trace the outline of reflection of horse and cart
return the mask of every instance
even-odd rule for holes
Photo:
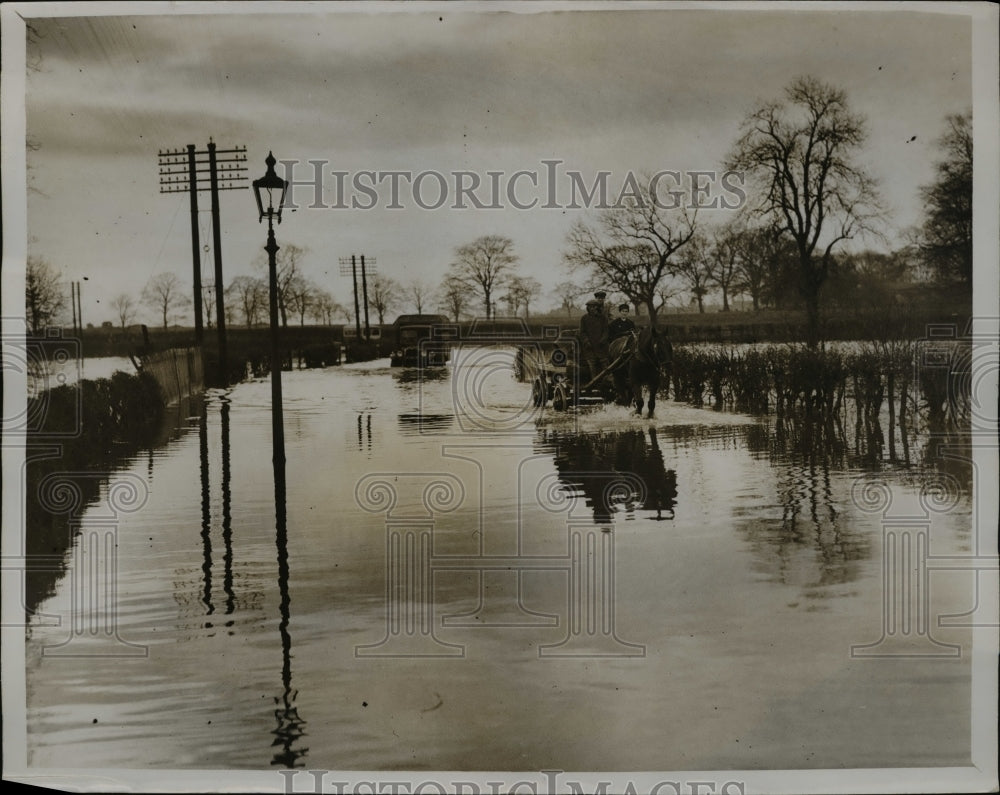
[[[584,356],[578,334],[574,331],[563,331],[555,341],[519,345],[516,358],[516,373],[519,380],[531,383],[533,403],[539,408],[550,401],[554,410],[560,412],[576,407],[599,405],[612,401],[622,405],[634,405],[638,414],[642,413],[643,406],[648,403],[648,417],[653,417],[662,371],[667,370],[667,380],[673,348],[665,335],[654,327],[649,326],[637,331],[632,331],[612,341],[609,346],[609,364],[597,373],[592,373],[594,356]],[[644,400],[644,389],[648,394],[648,400]]]

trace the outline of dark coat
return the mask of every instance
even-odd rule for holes
[[[609,339],[607,318],[603,313],[597,314],[587,313],[580,320],[580,334],[581,346],[584,350],[588,350],[600,353],[606,353]]]
[[[630,332],[635,331],[636,327],[634,322],[630,318],[624,317],[617,317],[610,322],[609,329],[609,339],[612,340],[625,335]]]

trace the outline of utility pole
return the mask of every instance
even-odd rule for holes
[[[355,311],[356,336],[359,341],[361,340],[361,327],[358,292],[357,271],[355,255],[351,254],[351,265]],[[367,313],[367,305],[366,307],[366,315]]]
[[[361,339],[361,328],[357,273],[357,265],[358,257],[353,254],[349,257],[340,257],[341,276],[352,276],[355,312],[355,321],[357,340]],[[374,273],[375,258],[371,257],[366,261],[365,255],[360,255],[365,326],[365,339],[370,341],[370,334],[367,287],[367,271],[369,267]]]
[[[203,322],[201,272],[200,245],[198,219],[198,203],[197,190],[189,189],[192,237],[194,310],[195,318],[195,337],[196,345],[200,348],[203,342]],[[197,185],[197,174],[195,145],[187,144],[189,179],[189,186]]]
[[[216,145],[211,139],[208,145],[210,168],[211,208],[213,224],[213,244],[215,279],[215,290],[219,360],[219,370],[223,387],[228,384],[228,373],[223,278],[221,251],[221,236],[218,191],[217,158]]]
[[[76,310],[76,292],[75,294],[76,283],[71,281],[71,298],[72,314],[73,336],[78,337],[77,315]]]
[[[214,302],[215,288],[214,280],[207,280],[202,282],[202,291],[203,301],[210,306]],[[208,329],[213,328],[212,316],[211,312],[209,312],[206,319],[206,324]]]
[[[201,257],[198,224],[197,191],[211,191],[211,207],[213,226],[214,267],[216,290],[216,321],[219,355],[218,379],[221,385],[228,384],[224,292],[217,286],[223,284],[221,245],[221,231],[218,196],[219,190],[242,190],[246,181],[246,147],[220,150],[211,139],[206,150],[197,150],[193,144],[188,144],[184,150],[160,150],[159,157],[160,193],[188,192],[191,196],[190,203],[192,233],[193,283],[196,345],[201,346],[203,341],[203,322],[201,276]]]
[[[366,272],[366,263],[364,254],[360,255],[361,263],[362,283],[363,289],[365,321],[365,332],[366,340],[370,341],[369,309],[368,300]],[[373,257],[370,264],[374,265],[376,263]]]
[[[82,313],[81,292],[81,286],[79,280],[76,283],[76,312],[78,328],[81,335],[82,335],[83,325]]]
[[[341,276],[351,275],[352,281],[354,304],[354,313],[356,333],[356,339],[360,341],[361,337],[360,314],[358,291],[356,259],[353,253],[350,258],[343,257],[339,258]]]

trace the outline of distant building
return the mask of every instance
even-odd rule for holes
[[[347,340],[357,339],[357,331],[355,326],[351,325],[343,326],[343,338]],[[382,333],[381,327],[373,326],[370,329],[370,338],[373,340],[377,340],[381,339]],[[362,329],[362,338],[365,337],[364,329]]]

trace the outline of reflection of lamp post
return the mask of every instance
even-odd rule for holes
[[[267,171],[263,177],[252,182],[259,213],[259,222],[267,215],[269,223],[267,243],[265,249],[268,253],[271,350],[272,420],[273,426],[273,460],[275,464],[284,463],[281,377],[281,361],[278,340],[278,320],[276,254],[279,249],[273,231],[273,220],[276,216],[279,225],[281,221],[281,212],[289,183],[279,178],[273,169],[276,161],[270,152],[266,159]],[[267,205],[266,211],[264,207],[264,194],[265,190]],[[274,199],[277,190],[277,209]]]

